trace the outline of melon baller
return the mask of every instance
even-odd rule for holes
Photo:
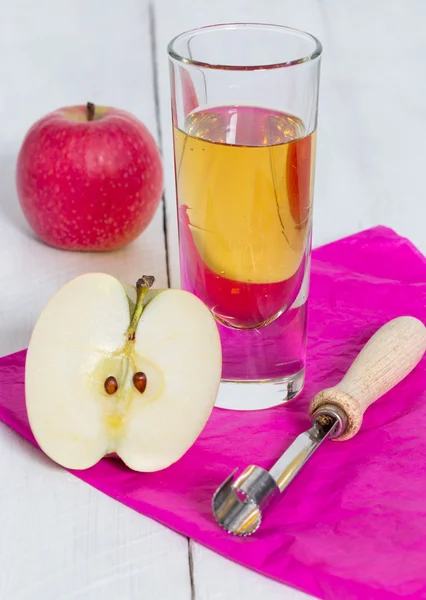
[[[399,317],[382,326],[365,345],[341,381],[334,387],[319,391],[308,406],[313,427],[298,436],[272,467],[269,471],[254,465],[249,466],[237,476],[238,469],[234,470],[214,493],[212,504],[214,517],[219,525],[229,533],[240,536],[247,536],[256,532],[267,512],[275,505],[297,474],[312,455],[325,440],[343,441],[352,438],[360,429],[364,412],[375,401],[396,385],[412,371],[421,359],[426,349],[426,329],[423,323],[414,317]]]

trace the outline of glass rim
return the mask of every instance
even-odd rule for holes
[[[321,56],[323,48],[321,42],[313,35],[305,31],[295,28],[278,24],[264,23],[251,23],[223,23],[204,26],[192,29],[182,32],[171,39],[167,46],[167,51],[170,58],[176,61],[187,65],[199,67],[206,69],[211,69],[237,71],[249,71],[273,69],[283,68],[295,66],[316,60]],[[243,28],[262,29],[274,29],[289,33],[296,33],[313,42],[315,46],[313,52],[305,56],[292,60],[275,63],[251,65],[237,65],[217,64],[210,62],[201,61],[183,56],[174,50],[174,46],[180,39],[191,34],[198,35],[210,30],[245,29]]]

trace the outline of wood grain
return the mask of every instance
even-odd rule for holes
[[[426,135],[426,120],[423,113],[422,100],[426,95],[426,78],[422,76],[426,51],[422,26],[426,17],[426,5],[418,0],[409,0],[403,6],[399,0],[362,0],[351,3],[334,0],[270,0],[263,4],[255,0],[217,0],[209,2],[157,0],[153,2],[157,16],[156,22],[159,63],[159,89],[164,156],[166,169],[166,194],[172,286],[178,286],[180,280],[177,247],[177,225],[175,207],[175,191],[170,109],[170,92],[166,48],[168,41],[180,32],[207,24],[226,22],[273,22],[300,28],[316,35],[322,42],[324,48],[321,71],[316,173],[315,177],[313,247],[379,224],[389,226],[411,239],[422,251],[426,252],[424,225],[426,221],[426,204],[423,198],[423,141]]]
[[[217,554],[193,542],[194,580],[195,600],[262,600],[308,600],[311,596],[293,588],[288,587],[280,583],[264,577]]]
[[[25,347],[36,319],[51,295],[65,282],[74,276],[89,271],[105,271],[132,283],[144,272],[156,275],[158,288],[167,285],[165,250],[161,208],[147,231],[132,245],[118,252],[94,254],[63,252],[44,246],[33,237],[21,214],[15,193],[14,178],[15,159],[23,136],[34,120],[59,106],[92,101],[127,109],[141,118],[155,136],[156,121],[152,82],[153,77],[147,2],[140,0],[43,1],[18,0],[1,5],[0,36],[2,93],[0,107],[2,130],[0,142],[0,272],[2,288],[0,302],[0,354],[6,354]],[[148,598],[190,600],[190,587],[186,539],[103,495],[52,464],[28,444],[0,423],[0,565],[0,599],[5,600],[61,600],[65,599],[106,600]]]
[[[314,247],[378,224],[388,225],[409,238],[426,253],[424,226],[426,220],[426,204],[423,198],[423,141],[426,135],[426,119],[421,105],[426,93],[426,79],[418,75],[423,72],[426,44],[422,30],[426,14],[426,5],[418,0],[409,0],[403,5],[397,0],[342,2],[338,0],[270,0],[263,4],[255,0],[217,0],[210,2],[155,0],[157,41],[159,61],[159,85],[164,158],[166,169],[166,193],[172,285],[179,285],[179,274],[168,69],[166,47],[169,40],[182,31],[207,24],[237,21],[274,22],[301,28],[318,36],[324,45],[321,79],[314,212]],[[267,581],[194,543],[194,579],[197,599],[212,600],[275,598],[292,598],[293,590]]]
[[[9,59],[0,61],[0,74],[3,92],[0,107],[2,130],[0,145],[0,173],[2,185],[0,197],[0,247],[2,292],[0,302],[0,356],[26,347],[33,326],[41,310],[58,287],[76,275],[90,271],[104,271],[132,284],[143,273],[155,274],[157,287],[167,287],[166,261],[161,206],[150,226],[138,240],[120,251],[107,253],[64,252],[46,246],[35,239],[24,219],[16,197],[14,177],[16,157],[22,140],[29,126],[42,115],[63,105],[78,104],[91,100],[99,104],[114,105],[131,111],[145,123],[153,135],[157,135],[155,108],[152,87],[151,48],[147,4],[136,0],[127,0],[124,13],[119,0],[103,3],[99,0],[88,2],[67,0],[60,3],[48,0],[37,6],[30,0],[21,0],[4,6],[0,23],[0,50]]]
[[[423,26],[426,16],[426,5],[418,0],[361,0],[352,3],[335,0],[270,0],[263,4],[255,0],[217,0],[213,2],[156,0],[151,3],[151,21],[146,0],[65,0],[61,2],[20,0],[4,3],[0,25],[2,99],[0,105],[2,132],[0,143],[0,271],[2,286],[0,302],[0,355],[25,347],[38,314],[58,287],[73,276],[91,270],[105,271],[131,282],[143,271],[157,275],[158,288],[167,284],[163,214],[160,209],[150,227],[137,242],[120,252],[104,254],[65,253],[46,247],[33,238],[21,215],[14,189],[14,161],[24,133],[35,119],[61,105],[91,101],[120,106],[140,116],[158,140],[161,131],[165,163],[167,223],[173,286],[179,285],[177,240],[168,72],[166,45],[170,38],[183,30],[215,22],[236,21],[276,22],[305,29],[319,36],[324,46],[320,100],[315,202],[314,246],[379,223],[394,227],[425,251],[426,204],[423,198],[423,141],[426,137],[424,60],[426,48]],[[4,427],[0,426],[0,474],[3,492],[0,496],[0,598],[6,600],[119,599],[204,600],[303,598],[307,596],[244,569],[193,542],[193,594],[190,585],[187,540],[133,512],[45,462],[41,455]],[[154,100],[153,42],[155,42],[158,105]],[[157,130],[156,108],[161,119]]]
[[[190,583],[188,573],[187,540],[154,521],[135,512],[89,486],[55,465],[37,450],[4,426],[0,426],[0,475],[2,483],[0,498],[0,558],[2,567],[0,573],[0,599],[5,600],[132,600],[158,599],[163,600],[190,600]]]
[[[399,317],[383,325],[370,339],[362,349],[341,381],[335,386],[322,391],[314,397],[308,409],[311,415],[323,404],[334,404],[338,406],[346,413],[348,420],[345,432],[335,439],[341,441],[352,438],[361,428],[363,414],[371,404],[380,398],[401,381],[412,371],[422,358],[426,350],[426,328],[422,322],[413,317]]]

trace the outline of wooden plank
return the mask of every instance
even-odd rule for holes
[[[228,600],[232,598],[248,600],[257,600],[261,599],[270,600],[308,600],[312,597],[300,591],[290,588],[230,561],[215,553],[191,541],[194,570],[194,587],[196,600]]]
[[[423,229],[426,218],[426,203],[424,199],[424,141],[426,134],[426,120],[424,114],[424,99],[426,95],[426,78],[424,74],[426,4],[418,0],[409,0],[402,5],[398,0],[378,1],[361,0],[357,3],[320,0],[324,29],[327,33],[323,69],[317,173],[315,227],[317,244],[379,224],[386,225],[409,238],[426,254],[426,237]]]
[[[169,77],[166,50],[167,43],[175,35],[182,31],[212,23],[253,21],[258,22],[276,22],[304,29],[316,35],[323,40],[325,36],[320,8],[316,0],[303,0],[297,3],[287,0],[275,0],[262,4],[253,0],[217,0],[211,3],[201,5],[193,0],[182,0],[177,4],[167,0],[156,0],[155,5],[156,17],[157,44],[159,51],[159,82],[162,131],[163,131],[163,149],[166,171],[166,201],[168,220],[171,278],[172,286],[179,286],[175,197],[170,109]],[[301,600],[309,597],[300,592],[261,576],[230,561],[191,541],[190,545],[193,565],[193,579],[195,600],[227,600],[231,598],[243,598],[247,600],[258,600],[261,596],[270,600],[278,599]],[[167,14],[167,18],[160,17]]]
[[[426,252],[426,241],[423,224],[426,218],[426,206],[422,196],[422,141],[426,133],[426,124],[422,114],[422,100],[426,91],[423,70],[424,43],[421,29],[425,16],[425,4],[416,0],[411,0],[403,6],[397,0],[373,2],[366,0],[348,5],[337,0],[304,0],[297,2],[274,0],[264,3],[239,0],[198,3],[193,0],[182,0],[177,4],[167,0],[159,0],[155,3],[157,15],[168,15],[157,19],[161,118],[166,175],[166,192],[172,284],[179,285],[176,220],[169,91],[169,77],[166,52],[167,42],[181,31],[212,23],[239,21],[275,22],[301,28],[318,36],[324,44],[320,98],[314,220],[314,247],[377,224],[384,224],[407,236],[422,250]]]
[[[35,320],[48,300],[61,284],[78,274],[98,270],[112,274],[127,282],[134,282],[143,271],[155,274],[157,287],[167,287],[166,262],[161,207],[147,230],[134,243],[119,251],[107,253],[76,253],[59,251],[44,245],[34,238],[25,221],[16,198],[14,175],[15,163],[20,144],[29,126],[42,115],[63,105],[82,104],[89,100],[126,109],[137,115],[157,138],[155,108],[152,91],[153,80],[148,12],[146,4],[133,0],[127,0],[125,12],[119,0],[104,3],[99,0],[86,3],[81,0],[61,3],[48,0],[37,6],[29,0],[21,0],[6,7],[0,25],[0,47],[7,60],[1,61],[0,69],[3,91],[0,112],[3,125],[0,149],[0,171],[2,186],[0,197],[0,244],[2,291],[0,314],[0,356],[25,347]],[[17,311],[21,304],[25,311]]]
[[[175,201],[175,190],[170,105],[170,90],[168,64],[166,49],[167,42],[180,32],[208,24],[224,22],[275,22],[305,29],[323,39],[324,35],[320,8],[316,0],[301,0],[294,2],[287,0],[271,0],[263,4],[254,0],[222,0],[206,3],[198,3],[193,0],[181,0],[178,4],[168,0],[158,0],[155,2],[157,41],[159,64],[159,96],[161,112],[161,126],[163,134],[163,150],[166,173],[166,189],[167,223],[169,236],[171,282],[173,286],[178,286],[180,282],[177,246],[177,227]]]
[[[97,491],[55,465],[37,450],[5,427],[0,425],[0,474],[3,492],[0,496],[0,558],[2,566],[0,576],[0,598],[7,600],[44,600],[75,599],[94,600],[141,599],[187,600],[191,598],[188,568],[187,540],[152,520],[137,513]]]
[[[422,29],[426,16],[426,4],[415,0],[402,4],[397,0],[371,2],[367,0],[351,3],[334,0],[270,0],[263,4],[254,0],[217,0],[207,3],[185,0],[175,3],[170,0],[156,0],[157,15],[157,35],[161,58],[159,75],[161,116],[166,174],[166,193],[171,263],[172,285],[179,285],[176,221],[168,72],[166,45],[171,38],[182,31],[209,24],[224,22],[273,22],[301,28],[316,35],[324,45],[320,99],[314,223],[314,246],[319,245],[377,224],[393,227],[401,234],[409,237],[424,253],[426,249],[424,226],[426,219],[426,204],[423,197],[423,143],[426,133],[423,103],[426,91],[424,73],[425,42]],[[230,598],[303,598],[301,593],[260,577],[192,542],[193,576],[197,600],[226,600]]]
[[[4,5],[0,25],[2,100],[0,106],[2,133],[0,145],[0,273],[2,288],[0,304],[0,355],[25,347],[38,313],[61,284],[78,274],[90,271],[105,271],[131,283],[144,271],[156,275],[158,288],[168,285],[161,208],[146,232],[132,245],[118,252],[93,254],[62,252],[43,245],[32,236],[19,209],[14,188],[14,166],[20,143],[30,125],[42,115],[62,105],[79,104],[89,100],[126,109],[134,113],[157,135],[149,22],[147,2],[138,0],[90,0],[43,1],[19,0]],[[168,598],[187,600],[191,597],[186,539],[101,494],[57,467],[4,426],[0,425],[0,478],[3,484],[0,499],[0,598],[20,600],[74,598],[115,600],[119,598]]]

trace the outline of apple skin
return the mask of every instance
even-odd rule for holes
[[[150,132],[136,117],[122,110],[108,107],[94,107],[93,119],[88,121],[88,106],[63,107],[43,117],[32,126],[25,137],[17,159],[16,182],[19,201],[28,223],[41,240],[54,247],[67,250],[98,251],[113,250],[127,245],[143,232],[153,218],[160,201],[163,189],[163,169],[160,153]]]

